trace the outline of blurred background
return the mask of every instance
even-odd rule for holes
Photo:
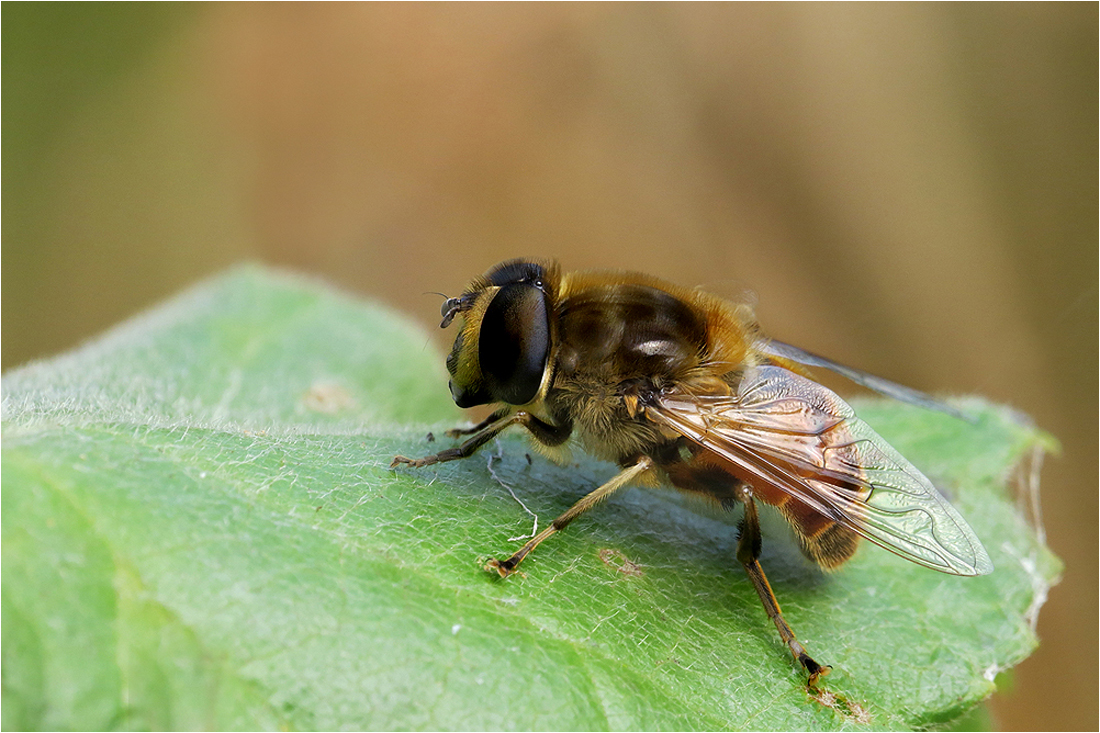
[[[457,294],[469,278],[505,257],[554,255],[568,268],[632,268],[732,296],[751,288],[769,334],[929,392],[982,394],[1022,409],[1061,440],[1064,452],[1043,467],[1043,500],[1049,542],[1067,566],[1039,619],[1040,647],[993,700],[995,723],[1003,729],[1097,729],[1098,350],[1098,8],[1096,4],[558,5],[4,4],[2,10],[2,360],[4,369],[63,351],[235,261],[258,260],[316,275],[438,325],[440,299],[423,291]]]

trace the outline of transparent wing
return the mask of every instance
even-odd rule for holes
[[[789,344],[772,340],[763,340],[756,343],[756,347],[764,354],[785,359],[808,366],[827,369],[842,376],[851,381],[888,397],[926,409],[938,411],[969,422],[975,422],[973,417],[925,393],[839,363]]]
[[[950,574],[983,576],[994,569],[984,547],[964,520],[922,473],[855,415],[851,407],[827,388],[781,367],[769,365],[746,369],[735,395],[708,396],[671,394],[645,409],[647,416],[729,461],[743,472],[773,485],[827,517],[838,521],[866,538],[914,562]]]

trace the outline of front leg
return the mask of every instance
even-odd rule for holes
[[[456,428],[447,430],[445,434],[449,437],[456,439],[464,435],[471,435],[485,429],[493,423],[500,419],[509,415],[510,409],[506,407],[494,412],[481,422],[469,428]]]
[[[499,412],[477,426],[473,436],[458,446],[418,459],[412,459],[399,455],[394,457],[390,469],[404,463],[413,467],[420,467],[469,457],[481,447],[513,424],[518,424],[528,429],[536,439],[547,445],[559,445],[567,440],[571,432],[571,426],[559,427],[546,422],[525,411],[521,410],[498,417]]]

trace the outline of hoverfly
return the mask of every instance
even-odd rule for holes
[[[562,458],[571,438],[589,453],[617,464],[621,472],[574,504],[505,561],[491,560],[485,568],[507,577],[534,548],[624,485],[666,485],[707,498],[726,509],[742,506],[737,555],[786,646],[808,674],[811,687],[829,668],[812,659],[787,623],[760,564],[761,537],[756,500],[775,507],[793,528],[805,555],[824,569],[836,569],[854,554],[861,536],[918,564],[953,575],[984,575],[994,569],[984,548],[966,522],[923,475],[865,423],[836,394],[805,376],[804,366],[825,367],[880,393],[928,408],[954,411],[926,395],[762,336],[750,307],[640,274],[620,272],[562,272],[554,261],[508,260],[473,280],[461,296],[447,299],[442,308],[443,329],[459,315],[464,320],[446,362],[453,399],[462,408],[493,403],[498,408],[473,428],[450,431],[453,436],[470,435],[462,444],[416,460],[396,455],[391,465],[419,467],[468,457],[508,427],[520,425],[530,433],[535,446],[551,458]]]

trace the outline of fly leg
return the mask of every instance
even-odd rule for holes
[[[504,408],[491,414],[485,419],[479,423],[469,428],[456,428],[445,431],[447,436],[453,438],[457,438],[461,436],[474,434],[485,429],[493,423],[502,418],[508,416],[508,409]]]
[[[788,647],[793,655],[809,674],[808,686],[814,687],[819,679],[828,673],[832,667],[820,665],[805,650],[784,618],[777,600],[758,561],[761,549],[761,536],[758,516],[753,496],[752,487],[747,484],[741,484],[737,489],[737,498],[744,504],[744,516],[740,529],[740,536],[737,549],[737,556],[753,584],[768,616],[774,623],[783,641]]]
[[[569,438],[571,426],[559,427],[546,422],[523,410],[508,414],[495,413],[486,420],[471,429],[449,431],[456,435],[474,433],[471,437],[458,446],[418,459],[412,459],[399,455],[393,458],[389,468],[404,464],[417,468],[468,457],[511,425],[519,424],[528,429],[538,441],[548,445],[559,445]]]
[[[613,478],[582,498],[566,511],[551,522],[549,526],[530,540],[509,558],[503,561],[492,559],[484,566],[487,571],[495,571],[503,578],[514,572],[519,563],[537,546],[552,535],[563,529],[577,517],[640,475],[651,469],[655,464],[650,457],[643,457],[636,463],[623,470]]]

